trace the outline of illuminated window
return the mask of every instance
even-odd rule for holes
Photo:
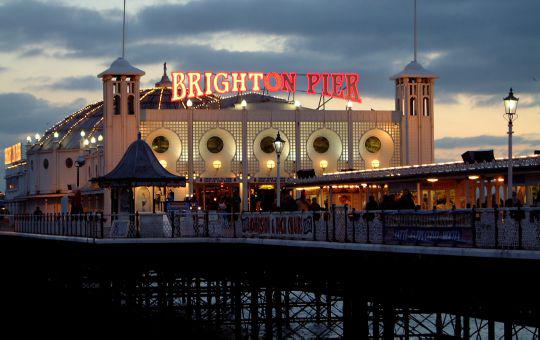
[[[71,158],[67,158],[65,161],[65,164],[67,168],[72,168],[73,164],[73,160]]]
[[[322,136],[319,136],[314,140],[313,145],[314,150],[319,153],[324,153],[328,151],[329,147],[329,142],[327,138]]]
[[[216,136],[211,136],[207,141],[207,147],[208,151],[215,154],[221,152],[223,148],[224,144],[222,139],[221,138]]]
[[[424,116],[428,116],[430,115],[429,106],[429,100],[426,96],[423,100],[423,114]]]
[[[411,98],[410,101],[410,115],[416,116],[417,115],[416,108],[416,103],[415,98]]]
[[[115,95],[113,103],[114,114],[116,115],[120,115],[121,111],[120,110],[120,105],[121,105],[120,101],[120,97],[119,95]]]
[[[131,94],[128,98],[128,114],[130,115],[134,115],[135,113],[134,100],[134,96],[132,95]]]
[[[381,143],[380,139],[374,136],[370,136],[372,137],[367,138],[365,142],[365,147],[367,151],[371,153],[375,153],[379,151],[381,148]]]
[[[167,138],[163,136],[157,136],[152,142],[152,147],[153,151],[158,153],[162,153],[166,152],[169,148],[169,142]]]
[[[273,153],[275,150],[273,142],[274,142],[274,138],[269,136],[267,136],[262,139],[260,143],[260,147],[262,151],[268,154]]]
[[[49,163],[48,159],[44,159],[43,164],[44,169],[48,169],[49,165]]]

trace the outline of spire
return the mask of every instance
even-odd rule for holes
[[[172,83],[167,74],[167,64],[165,61],[163,65],[163,71],[164,69],[163,75],[160,81],[156,83],[155,82],[155,87],[163,88],[172,87]]]
[[[124,0],[123,15],[123,22],[122,41],[122,59],[125,59],[125,49],[126,31],[126,0]]]
[[[414,44],[414,58],[413,60],[416,64],[417,60],[417,0],[414,0],[414,16],[413,20],[414,20],[413,26]]]

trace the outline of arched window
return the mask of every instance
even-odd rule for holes
[[[426,116],[430,116],[430,111],[429,98],[425,97],[424,96],[423,103],[423,115]]]
[[[134,96],[132,95],[131,94],[128,98],[128,114],[130,115],[134,115],[135,113],[134,100]]]
[[[114,114],[116,115],[120,115],[121,111],[120,106],[121,106],[120,97],[119,95],[115,95],[113,103]]]
[[[415,98],[411,98],[410,101],[410,115],[416,116],[417,114],[416,107],[416,103]]]

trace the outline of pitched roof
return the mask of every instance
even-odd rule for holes
[[[142,140],[139,133],[138,139],[129,146],[121,160],[115,168],[109,173],[101,177],[94,178],[90,181],[96,182],[102,187],[124,187],[147,186],[185,186],[186,178],[172,174],[165,169],[159,162],[148,144]]]

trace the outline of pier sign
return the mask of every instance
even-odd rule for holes
[[[270,92],[286,92],[293,93],[297,92],[297,80],[300,76],[294,72],[271,72],[267,73],[259,72],[185,72],[177,71],[172,73],[172,80],[173,95],[171,101],[180,101],[186,99],[226,93],[241,93],[250,91],[257,92],[263,90]],[[328,97],[339,98],[356,102],[361,102],[358,86],[360,75],[356,73],[305,73],[307,94],[320,94]]]
[[[278,214],[272,213],[246,213],[242,215],[242,231],[245,236],[253,236],[273,238],[277,237],[295,239],[312,239],[314,230],[314,221],[313,214],[309,214],[298,212],[293,212],[289,213]]]

